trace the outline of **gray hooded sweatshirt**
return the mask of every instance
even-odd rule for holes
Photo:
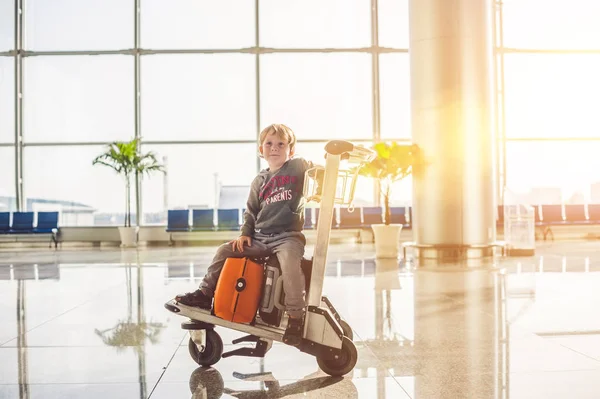
[[[304,175],[307,169],[313,167],[311,163],[302,158],[294,158],[289,160],[276,172],[272,172],[268,169],[262,170],[252,183],[244,217],[244,222],[241,228],[241,235],[253,237],[255,232],[265,234],[275,234],[292,231],[302,231],[304,224],[304,217],[305,201],[303,197]]]

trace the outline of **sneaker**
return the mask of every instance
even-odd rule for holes
[[[203,293],[199,288],[198,290],[182,295],[176,295],[175,300],[179,303],[189,306],[198,307],[203,309],[210,310],[212,306],[212,298]]]
[[[287,344],[293,346],[299,346],[302,340],[303,330],[303,318],[288,318],[288,324],[285,332],[283,338],[283,342]]]

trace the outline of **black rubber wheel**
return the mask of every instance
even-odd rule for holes
[[[211,366],[220,360],[223,352],[223,343],[221,337],[213,330],[206,330],[206,347],[202,352],[190,337],[188,346],[191,357],[195,362],[201,366]]]
[[[352,329],[348,323],[344,320],[340,320],[339,324],[341,325],[343,332],[344,336],[348,337],[352,342],[353,340],[353,333]]]
[[[189,382],[190,391],[192,394],[192,399],[199,398],[220,398],[224,392],[224,382],[220,373],[215,369],[211,367],[207,368],[203,367],[199,367],[191,374]]]
[[[323,371],[331,376],[342,376],[352,371],[356,364],[358,359],[358,355],[357,350],[353,342],[349,338],[344,336],[343,338],[341,355],[337,358],[321,358],[317,357],[317,362],[322,371]]]

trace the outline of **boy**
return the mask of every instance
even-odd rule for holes
[[[272,124],[264,129],[259,136],[259,153],[267,162],[269,167],[259,173],[252,182],[240,237],[219,247],[198,290],[194,292],[176,296],[176,301],[189,306],[211,309],[212,299],[217,282],[225,261],[228,257],[258,257],[273,254],[277,256],[281,267],[285,297],[285,305],[289,318],[288,325],[283,338],[285,343],[296,346],[301,343],[305,302],[304,293],[305,289],[304,278],[301,266],[306,241],[303,232],[305,202],[303,196],[304,173],[312,164],[301,158],[294,158],[296,139],[294,132],[288,127],[282,124]]]

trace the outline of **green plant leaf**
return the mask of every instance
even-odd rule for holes
[[[386,220],[386,224],[390,224],[387,218],[389,214],[389,199],[391,195],[392,184],[403,179],[412,174],[414,167],[422,163],[419,147],[414,144],[399,144],[396,142],[381,142],[374,145],[372,149],[376,152],[376,156],[374,160],[360,167],[358,173],[363,176],[378,179],[381,184],[381,194],[384,198]]]

